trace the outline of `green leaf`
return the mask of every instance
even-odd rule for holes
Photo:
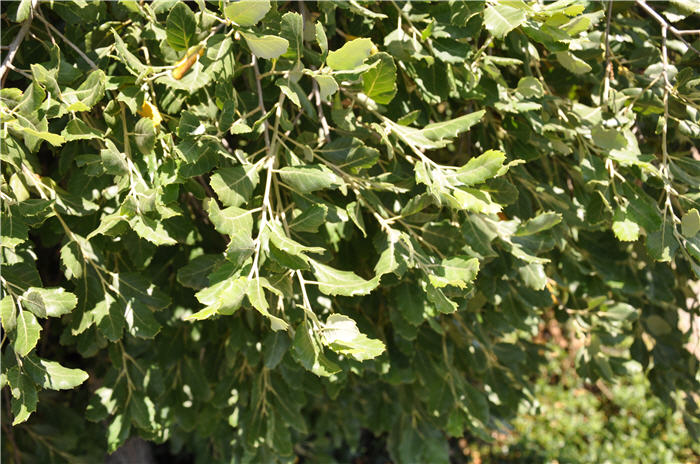
[[[253,221],[252,213],[248,210],[246,210],[233,206],[220,210],[217,204],[214,200],[209,200],[207,208],[210,220],[218,232],[228,235],[235,235],[244,230],[248,234],[252,233]]]
[[[12,424],[14,426],[19,424],[25,422],[36,409],[38,397],[36,388],[30,377],[24,374],[20,374],[14,381],[10,378],[10,383],[12,386],[13,397],[11,400],[12,413],[14,417]],[[18,394],[16,397],[14,391],[17,390]]]
[[[135,126],[133,135],[138,149],[144,155],[150,155],[154,150],[156,138],[156,133],[154,124],[152,120],[148,118],[140,118]]]
[[[582,74],[589,73],[592,69],[590,65],[576,56],[572,53],[568,51],[555,52],[555,54],[557,59],[562,66],[566,69],[575,74]]]
[[[222,258],[218,255],[205,254],[192,259],[189,263],[178,270],[177,275],[177,279],[180,284],[184,286],[196,289],[201,289],[207,287],[209,283],[208,276],[220,262],[221,264]]]
[[[15,309],[15,305],[14,301],[10,295],[5,295],[0,302],[0,318],[2,322],[2,328],[6,333],[12,331],[16,327],[17,321],[17,314]]]
[[[682,218],[681,223],[681,229],[684,236],[690,238],[695,236],[700,230],[700,214],[696,208],[692,208],[685,213]]]
[[[283,182],[296,191],[303,194],[331,188],[336,188],[343,184],[343,180],[328,168],[322,165],[305,165],[303,166],[285,167],[279,170],[278,173]]]
[[[371,50],[374,45],[370,39],[364,38],[358,38],[345,43],[340,49],[329,52],[325,62],[332,70],[351,70],[356,68],[363,64],[370,55]]]
[[[17,8],[16,15],[14,19],[15,22],[20,23],[28,19],[30,14],[32,10],[32,0],[21,0]]]
[[[66,141],[81,140],[100,139],[104,137],[103,133],[95,129],[91,128],[81,120],[76,118],[69,121],[68,123],[61,133],[61,135]]]
[[[0,226],[2,233],[0,240],[0,245],[3,247],[13,249],[28,239],[28,232],[29,230],[26,224],[19,218],[4,213],[0,218]]]
[[[122,175],[129,173],[129,168],[126,155],[119,151],[111,140],[107,139],[105,142],[107,148],[100,151],[100,156],[105,172],[109,174]]]
[[[166,22],[166,36],[168,44],[176,51],[183,51],[188,49],[192,44],[192,40],[196,30],[196,21],[193,11],[184,3],[178,3],[170,10]]]
[[[625,210],[617,209],[613,219],[612,229],[616,237],[621,241],[635,241],[638,239],[640,230],[639,225],[627,217]]]
[[[538,263],[531,263],[518,268],[518,272],[526,285],[535,290],[544,290],[546,286],[547,280],[543,265]]]
[[[296,59],[300,59],[303,54],[303,38],[304,20],[301,14],[294,12],[287,12],[282,16],[281,25],[281,35],[289,41],[291,45],[288,54],[290,58]]]
[[[322,23],[320,22],[316,22],[315,27],[315,33],[316,39],[319,45],[322,55],[325,55],[328,51],[328,45],[326,33]]]
[[[388,53],[381,52],[374,55],[368,60],[368,65],[378,61],[377,65],[371,68],[362,74],[363,88],[364,93],[376,102],[380,104],[389,104],[397,92],[396,81],[396,66],[392,57]]]
[[[246,289],[246,294],[250,302],[256,310],[271,321],[271,327],[273,331],[287,330],[288,324],[280,318],[270,314],[269,307],[263,287],[270,287],[269,283],[264,279],[256,278],[250,281]]]
[[[14,350],[16,354],[24,358],[35,347],[38,341],[40,333],[42,329],[36,318],[31,312],[20,310],[17,316],[16,323],[16,334],[14,344]]]
[[[328,360],[323,354],[315,339],[315,334],[312,339],[312,329],[306,320],[296,327],[295,335],[292,347],[292,354],[299,364],[308,370],[319,376],[328,377],[340,371],[340,367]]]
[[[88,111],[103,98],[105,92],[106,76],[102,70],[96,70],[91,72],[87,79],[81,84],[77,90],[66,89],[62,93],[62,99],[68,106],[66,111]]]
[[[343,355],[348,355],[359,361],[363,361],[368,359],[372,359],[382,354],[385,350],[384,344],[379,340],[369,338],[358,329],[355,321],[347,316],[340,314],[331,314],[327,319],[323,327],[323,338],[326,345],[336,352]]]
[[[338,91],[339,87],[337,82],[333,76],[320,74],[318,75],[314,75],[313,77],[319,85],[319,91],[322,99],[326,99],[328,97],[334,94]]]
[[[259,181],[259,176],[257,168],[253,165],[245,165],[229,168],[218,168],[210,178],[210,184],[224,206],[239,206],[245,203],[250,199],[253,192]]]
[[[284,232],[281,224],[277,221],[271,221],[267,224],[270,231],[270,241],[279,249],[291,255],[301,257],[306,263],[307,259],[305,253],[322,253],[326,250],[321,247],[311,247],[305,246],[288,237]]]
[[[646,242],[648,254],[656,261],[667,262],[672,261],[679,247],[678,241],[674,234],[675,229],[671,221],[666,221],[664,226],[648,234]]]
[[[252,26],[258,23],[267,13],[271,9],[270,0],[239,0],[228,4],[224,9],[224,15],[233,22],[240,26]]]
[[[526,19],[526,13],[523,9],[512,7],[506,4],[498,3],[488,6],[484,11],[484,24],[487,30],[491,32],[496,38],[502,38],[509,32],[524,23]]]
[[[532,218],[517,228],[515,236],[527,236],[539,233],[550,229],[558,224],[562,221],[562,214],[551,212],[543,212]]]
[[[294,216],[289,225],[290,228],[297,232],[316,232],[321,225],[325,222],[328,211],[328,207],[323,204],[312,204],[301,213]]]
[[[531,76],[527,76],[520,79],[517,86],[516,91],[520,93],[523,97],[528,98],[534,97],[539,98],[543,96],[544,90],[541,82],[536,78]]]
[[[199,312],[185,318],[185,320],[198,320],[205,319],[217,314],[230,315],[234,313],[240,306],[246,294],[248,283],[248,279],[244,277],[231,277],[198,292],[195,297],[203,304],[208,306]]]
[[[485,114],[485,109],[464,115],[454,119],[430,124],[424,127],[420,132],[422,136],[434,142],[440,142],[447,139],[451,139],[466,131],[479,122]],[[495,150],[490,150],[490,152]]]
[[[644,228],[649,233],[660,228],[662,224],[662,219],[655,201],[646,194],[642,189],[635,185],[628,182],[622,183],[622,190],[623,194],[629,203],[627,206],[627,214],[630,219]]]
[[[470,159],[467,163],[452,174],[447,175],[456,178],[462,185],[470,186],[484,182],[488,179],[495,177],[501,169],[505,160],[505,154],[497,150],[490,150],[477,157]]]
[[[30,357],[25,359],[26,363],[25,367],[35,382],[45,388],[55,390],[61,390],[72,389],[80,385],[88,379],[88,374],[84,371],[80,369],[67,368],[56,362],[38,358]]]
[[[72,311],[77,306],[77,297],[71,293],[66,291],[62,288],[55,288],[51,289],[30,287],[22,296],[22,304],[24,308],[30,311],[39,317],[59,317]]]
[[[144,215],[135,215],[129,222],[136,233],[142,238],[156,245],[173,245],[177,243],[175,239],[171,237],[161,221],[153,219]]]
[[[291,344],[291,341],[287,333],[276,332],[274,333],[269,333],[263,342],[264,349],[263,354],[264,364],[266,368],[273,369],[277,367],[287,352]]]
[[[352,296],[369,294],[373,289],[377,287],[379,280],[375,278],[371,280],[367,280],[363,279],[354,273],[349,271],[342,271],[320,263],[310,260],[312,266],[317,279],[320,291],[325,294],[330,295]]]
[[[93,318],[95,323],[107,339],[114,342],[122,338],[123,332],[126,325],[126,321],[124,316],[126,308],[122,301],[119,301],[106,292],[103,300],[97,303],[91,312]]]
[[[449,285],[464,288],[475,279],[479,269],[479,262],[477,258],[469,258],[465,256],[457,256],[455,257],[443,259],[440,264],[426,264],[426,268],[430,271],[429,278],[432,285],[437,288],[441,288]]]
[[[276,59],[285,53],[289,46],[289,42],[283,38],[271,35],[258,36],[251,33],[243,34],[242,34],[252,53],[260,58],[269,59]]]

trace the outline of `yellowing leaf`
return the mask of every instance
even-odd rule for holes
[[[145,101],[142,106],[138,113],[141,116],[152,120],[154,126],[158,126],[162,122],[162,117],[157,107],[153,104],[147,101]]]

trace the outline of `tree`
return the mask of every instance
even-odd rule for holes
[[[233,2],[3,2],[5,54],[1,68],[2,160],[2,384],[13,415],[3,415],[4,459],[88,461],[118,448],[131,434],[195,454],[199,461],[270,462],[302,455],[324,462],[343,442],[355,446],[362,430],[385,436],[395,462],[447,462],[447,438],[469,433],[489,441],[489,432],[513,419],[547,360],[548,345],[535,338],[547,312],[583,342],[576,365],[581,378],[612,383],[626,376],[632,362],[644,370],[657,397],[682,413],[688,431],[698,436],[698,361],[684,346],[693,330],[677,326],[679,310],[698,315],[698,301],[687,282],[700,276],[700,158],[695,143],[700,134],[700,66],[693,1],[661,5],[582,2],[280,3],[252,0]],[[84,417],[101,425],[85,429]]]

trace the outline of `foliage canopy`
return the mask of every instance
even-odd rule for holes
[[[683,31],[699,28],[697,1],[676,1],[666,5],[561,0],[556,2],[276,2],[252,0],[233,2],[22,2],[2,3],[4,57],[0,101],[2,141],[2,386],[13,415],[3,415],[4,459],[91,462],[135,435],[193,453],[202,462],[291,462],[297,454],[322,463],[343,443],[356,444],[363,429],[385,436],[395,462],[448,462],[447,439],[469,433],[488,441],[492,430],[502,429],[532,397],[534,380],[547,362],[547,343],[542,341],[542,318],[547,310],[581,342],[576,369],[583,380],[611,382],[643,371],[656,395],[682,418],[689,433],[699,436],[698,359],[685,348],[694,328],[678,326],[679,313],[698,314],[698,302],[687,282],[700,276],[700,77],[700,44]],[[83,416],[101,425],[85,429]]]

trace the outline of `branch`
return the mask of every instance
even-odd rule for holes
[[[41,20],[46,26],[54,32],[68,45],[75,50],[78,55],[94,70],[98,69],[97,65],[77,46],[60,32],[60,31],[43,17],[40,10],[36,10],[38,11],[37,18]]]
[[[605,40],[605,58],[606,62],[604,70],[605,75],[604,80],[602,99],[601,103],[607,102],[608,98],[610,81],[613,76],[613,70],[612,66],[609,39],[613,0],[610,0],[608,6],[606,21]]]
[[[262,112],[263,117],[267,114],[264,105],[262,89],[260,79],[261,81],[261,76],[259,70],[256,56],[252,54],[252,64],[254,69],[256,82],[256,88],[257,90],[259,107]],[[266,147],[269,153],[270,145],[270,140],[268,131],[269,129],[269,125],[267,119],[263,122],[264,126],[264,138]]]
[[[683,37],[684,34],[690,34],[699,33],[700,31],[696,30],[681,31],[671,25],[660,15],[653,9],[649,7],[645,0],[636,0],[636,3],[640,6],[646,11],[660,24],[675,35],[687,46],[697,54],[700,55],[700,51],[696,49],[687,41]]]
[[[329,126],[322,108],[322,102],[320,94],[320,90],[317,81],[313,78],[313,92],[315,99],[315,104],[316,104],[319,117],[325,142],[328,142],[330,139],[330,131]]]
[[[14,69],[11,65],[13,59],[17,52],[20,45],[29,29],[32,21],[34,11],[38,3],[38,0],[32,0],[29,17],[24,22],[20,30],[9,46],[9,50],[8,54],[0,66],[0,79],[4,85],[5,77],[8,69]]]

